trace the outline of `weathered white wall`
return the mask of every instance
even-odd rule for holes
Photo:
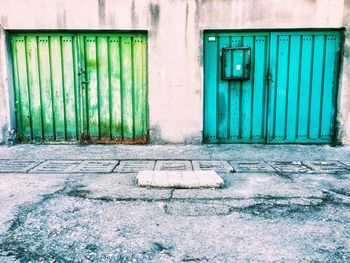
[[[164,0],[30,0],[0,0],[0,22],[6,30],[21,29],[78,29],[97,30],[102,29],[125,30],[140,29],[149,31],[149,95],[151,138],[153,143],[168,142],[200,142],[201,138],[203,111],[203,101],[202,33],[204,29],[236,29],[303,28],[339,28],[343,26],[349,26],[349,0]],[[350,86],[349,57],[350,42],[347,38],[346,58],[344,64],[344,75],[342,79],[342,89],[341,112],[340,117],[342,134],[350,133],[350,95],[349,90]],[[2,111],[6,110],[6,99],[1,98],[0,102]],[[2,89],[0,94],[4,94],[6,83],[1,85]],[[349,141],[350,135],[346,135]]]
[[[340,91],[339,98],[340,104],[338,117],[340,125],[339,133],[339,137],[342,141],[342,142],[346,144],[350,144],[350,0],[345,0],[344,13],[343,17],[344,19],[343,23],[346,27],[344,49],[344,54],[343,61],[342,70],[340,78]]]
[[[12,132],[12,127],[15,121],[13,109],[10,109],[10,104],[13,103],[13,90],[12,86],[11,79],[8,74],[9,73],[7,60],[9,51],[6,42],[5,30],[0,26],[0,144],[8,141],[11,130]]]
[[[5,97],[4,90],[4,81],[2,78],[0,81],[0,143],[4,141],[4,135],[6,134],[7,126],[6,121],[5,114],[7,110],[6,103],[7,101]],[[0,47],[0,74],[3,70],[3,66],[1,62],[2,61],[4,60],[4,55],[3,46],[4,35],[3,37],[4,32],[0,26],[0,40],[1,38]],[[1,73],[0,77],[1,78],[3,77]]]

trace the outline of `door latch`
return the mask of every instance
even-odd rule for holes
[[[82,86],[82,88],[86,87],[84,86],[88,84],[88,80],[86,79],[85,72],[84,68],[80,68],[78,74],[80,77],[80,82]]]
[[[269,71],[267,74],[267,80],[270,81],[271,81],[272,77],[271,73]]]

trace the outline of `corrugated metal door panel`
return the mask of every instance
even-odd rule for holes
[[[85,69],[86,87],[84,96],[87,102],[84,111],[87,135],[90,140],[94,142],[147,143],[147,81],[146,76],[147,68],[147,39],[145,35],[141,34],[132,35],[128,34],[114,35],[116,34],[81,34],[79,42],[85,47],[80,49],[82,58],[82,65]]]
[[[73,71],[76,66],[76,56],[73,51],[76,50],[76,40],[74,35],[66,34],[38,34],[27,33],[23,34],[15,34],[11,36],[11,40],[13,59],[13,64],[18,130],[19,139],[24,142],[60,141],[79,140],[79,134],[78,121],[79,117],[79,103],[76,103],[77,94],[75,85],[76,81]]]
[[[261,143],[266,141],[266,123],[267,91],[266,79],[268,60],[268,34],[255,32],[253,33],[209,33],[205,34],[204,42],[205,54],[204,58],[205,68],[204,127],[204,141],[214,143],[251,142]],[[222,80],[221,75],[221,50],[228,47],[251,47],[251,62],[250,79],[243,81],[230,81]],[[239,57],[232,57],[228,62],[227,68],[231,68],[230,61],[237,60],[240,64]]]
[[[19,33],[11,35],[17,117],[17,128],[20,141],[25,142],[40,142],[89,140],[93,142],[102,142],[143,143],[147,142],[148,133],[147,76],[147,36],[143,34],[105,34],[97,33],[77,34],[55,33]]]
[[[339,32],[275,32],[271,34],[271,49],[270,63],[272,78],[270,85],[269,114],[268,118],[269,126],[269,133],[268,140],[272,143],[329,143],[333,141],[335,131],[334,131],[337,79],[339,58],[340,38]]]
[[[114,104],[114,107],[111,107],[111,139],[114,140],[122,137],[123,133],[122,132],[122,115],[121,111],[122,107],[121,98],[122,95],[121,90],[121,85],[120,78],[122,73],[120,63],[121,59],[119,37],[117,36],[115,37],[110,37],[109,44],[109,54],[110,52],[109,61],[109,66],[110,90],[111,94],[110,101],[110,105]]]
[[[218,110],[217,103],[217,90],[219,74],[218,70],[219,66],[219,58],[218,53],[220,53],[216,38],[216,35],[211,34],[207,34],[204,38],[204,70],[205,68],[204,77],[205,81],[204,86],[204,136],[203,140],[206,142],[213,142],[217,140],[217,114]]]

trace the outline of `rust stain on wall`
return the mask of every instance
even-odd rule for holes
[[[98,0],[98,8],[99,22],[103,24],[105,23],[105,0]]]
[[[151,24],[153,28],[157,28],[159,23],[160,13],[160,8],[158,4],[156,4],[150,3],[149,10],[150,10],[151,18]]]
[[[131,16],[132,26],[135,27],[137,26],[138,22],[138,18],[136,14],[135,7],[135,1],[133,0],[131,7]]]

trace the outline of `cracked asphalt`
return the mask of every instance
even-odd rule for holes
[[[350,147],[309,146],[217,145],[114,146],[38,145],[19,145],[10,147],[0,146],[0,262],[350,262]],[[225,182],[225,187],[218,189],[157,189],[136,187],[135,180],[138,169],[162,169],[170,161],[178,162],[176,166],[185,169],[217,169]]]

